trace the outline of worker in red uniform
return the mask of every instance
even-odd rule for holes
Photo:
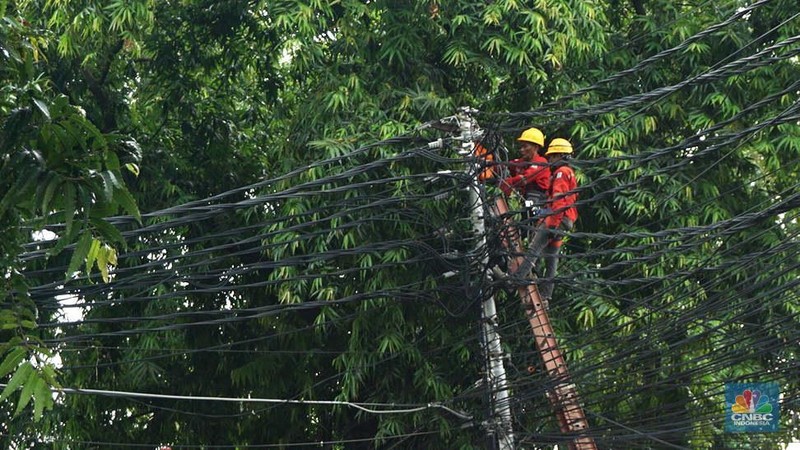
[[[530,128],[523,131],[517,140],[520,146],[521,158],[511,160],[508,164],[510,176],[500,182],[500,189],[508,196],[515,191],[524,199],[529,220],[536,216],[538,212],[544,205],[550,184],[550,170],[547,160],[543,155],[545,136],[538,128]]]
[[[563,237],[552,232],[558,230],[568,231],[573,229],[578,217],[577,210],[575,206],[578,196],[576,191],[577,183],[574,172],[568,163],[574,149],[568,140],[561,138],[554,138],[548,146],[545,155],[551,167],[551,176],[550,185],[547,197],[546,208],[540,211],[541,220],[537,227],[525,258],[525,263],[520,266],[519,275],[527,276],[527,270],[533,270],[539,257],[543,256],[545,261],[545,271],[544,278],[539,284],[539,292],[545,306],[549,305],[554,286],[553,279],[556,274]]]

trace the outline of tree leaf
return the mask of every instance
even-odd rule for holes
[[[55,174],[50,177],[43,194],[41,202],[41,208],[42,214],[48,214],[49,212],[50,201],[51,201],[53,197],[57,187],[61,184],[61,178]]]
[[[137,204],[135,200],[128,190],[124,186],[115,190],[115,194],[114,198],[116,202],[120,204],[126,212],[136,218],[137,221],[141,224],[142,220],[140,212]]]
[[[96,260],[101,248],[101,243],[98,239],[93,239],[89,250],[86,257],[86,268],[87,274],[91,272],[91,268],[92,268]]]
[[[42,101],[38,99],[33,99],[33,102],[46,118],[49,120],[51,119],[50,114],[50,112],[47,105]]]
[[[108,247],[103,246],[98,250],[96,260],[96,264],[101,274],[103,281],[107,283],[109,282],[109,274],[108,267],[109,263],[108,256]]]
[[[17,402],[17,406],[14,415],[18,416],[28,404],[32,398],[34,393],[34,389],[38,381],[41,381],[37,374],[35,370],[31,370],[29,375],[22,385],[22,389],[19,397]]]
[[[80,266],[86,259],[92,244],[92,235],[90,230],[85,230],[77,244],[73,252],[65,277],[68,279],[77,271]],[[87,267],[88,272],[89,267]]]
[[[120,168],[120,162],[117,154],[111,151],[107,151],[105,154],[106,162],[106,166],[109,170],[114,171],[118,171]]]
[[[35,404],[34,411],[34,420],[37,421],[41,420],[45,409],[52,409],[54,402],[52,392],[49,385],[47,383],[44,378],[37,377],[34,389],[34,400]]]
[[[25,382],[27,381],[33,369],[32,365],[29,361],[25,361],[19,366],[9,382],[0,395],[0,402],[5,400]]]
[[[3,377],[9,373],[16,368],[25,356],[27,352],[24,347],[20,346],[16,346],[8,353],[0,366],[0,377]]]
[[[134,163],[126,163],[124,166],[127,170],[133,174],[138,177],[140,173],[140,170],[138,165]]]
[[[103,198],[105,202],[109,203],[113,201],[113,197],[114,183],[112,179],[112,176],[109,171],[102,171],[99,175],[101,179],[102,183]]]

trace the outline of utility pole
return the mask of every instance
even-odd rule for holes
[[[563,354],[559,348],[547,311],[544,307],[536,284],[516,280],[516,290],[524,308],[534,337],[535,345],[552,385],[546,395],[555,412],[560,429],[563,433],[574,436],[568,444],[569,450],[597,450],[594,439],[587,435],[588,423],[581,405],[576,386],[572,383]],[[507,261],[508,274],[516,274],[524,261],[522,244],[518,229],[514,224],[504,197],[499,197],[488,204],[484,204],[485,190],[480,178],[487,174],[480,160],[489,156],[487,151],[479,142],[484,134],[471,115],[476,111],[469,108],[460,108],[457,115],[444,120],[436,128],[448,129],[447,122],[452,126],[448,131],[461,133],[454,140],[461,142],[460,155],[471,160],[468,170],[469,175],[475,175],[468,188],[473,229],[477,237],[476,248],[487,245],[485,214],[489,214],[494,223],[502,222],[501,241],[508,254]],[[493,295],[483,295],[481,307],[481,329],[487,364],[485,381],[490,393],[492,417],[487,423],[487,430],[496,438],[498,450],[514,450],[515,446],[509,392],[504,362],[506,358],[500,342],[496,305]],[[444,144],[440,139],[429,144],[429,148],[438,148]],[[483,267],[488,267],[488,253],[480,262]]]
[[[481,308],[481,329],[484,351],[487,362],[487,369],[485,373],[485,382],[489,391],[492,415],[487,424],[488,431],[494,438],[498,450],[515,450],[513,423],[507,379],[504,361],[507,357],[504,353],[498,331],[498,319],[495,301],[493,295],[482,295]],[[468,173],[477,175],[470,181],[469,190],[470,213],[473,229],[477,238],[476,248],[485,247],[487,242],[485,219],[484,215],[487,210],[483,202],[483,186],[476,176],[484,170],[474,156],[483,132],[470,116],[473,111],[468,108],[461,108],[456,118],[460,133],[461,149],[459,153],[466,158],[471,159],[468,169]],[[488,267],[488,254],[480,262],[481,267]],[[481,276],[486,277],[485,271]]]

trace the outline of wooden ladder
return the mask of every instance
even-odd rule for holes
[[[547,398],[554,409],[561,431],[566,434],[579,434],[569,444],[570,450],[597,450],[594,438],[585,434],[588,430],[588,422],[581,406],[577,388],[571,381],[567,366],[559,347],[547,311],[543,306],[537,284],[519,284],[516,288],[532,330],[537,350],[540,355],[547,374],[555,385],[547,394]],[[502,244],[508,252],[507,269],[509,274],[515,274],[524,260],[520,236],[517,228],[513,225],[505,199],[500,197],[489,207],[490,213],[495,219],[499,219],[503,225],[503,231],[501,236]]]

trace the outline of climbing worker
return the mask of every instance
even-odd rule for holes
[[[569,160],[573,152],[573,147],[568,140],[561,138],[554,138],[548,146],[545,155],[551,167],[551,179],[547,197],[546,208],[540,211],[541,220],[536,228],[535,233],[525,257],[525,263],[521,265],[518,274],[526,277],[530,271],[535,270],[536,262],[543,255],[545,262],[545,271],[544,278],[539,285],[539,293],[545,307],[547,309],[554,288],[553,279],[556,274],[563,237],[552,232],[558,230],[571,231],[579,215],[575,206],[578,195],[575,191],[577,187],[577,183],[573,169],[569,165]]]
[[[542,155],[544,147],[544,135],[538,128],[530,128],[523,131],[517,140],[520,146],[521,158],[513,159],[508,163],[510,176],[501,181],[500,188],[507,195],[511,195],[512,191],[516,191],[525,199],[528,206],[543,207],[550,181],[550,171],[547,161]]]
[[[546,160],[543,155],[544,145],[544,135],[538,128],[529,128],[524,130],[517,140],[520,146],[521,158],[511,160],[508,164],[510,176],[500,182],[500,189],[509,197],[515,190],[525,201],[525,224],[521,224],[521,228],[527,227],[529,236],[533,237],[533,220],[544,205],[549,187],[550,179],[550,169]]]

